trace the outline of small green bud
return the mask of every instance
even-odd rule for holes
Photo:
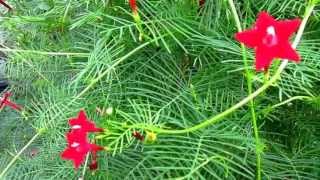
[[[40,134],[44,134],[47,130],[46,128],[39,128],[38,130],[37,128],[37,132]]]
[[[108,136],[106,135],[98,135],[94,137],[96,138],[94,139],[102,139]]]
[[[146,135],[145,142],[148,143],[154,143],[157,139],[157,134],[156,134],[153,132],[148,132],[147,130]]]
[[[110,107],[106,109],[106,114],[108,115],[112,115],[113,113],[113,109],[114,108]]]

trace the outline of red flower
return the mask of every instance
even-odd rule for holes
[[[133,136],[137,139],[141,141],[144,141],[144,136],[140,134],[142,133],[140,133],[136,131],[132,133],[132,137]]]
[[[268,69],[274,58],[288,59],[296,62],[300,62],[300,58],[296,51],[293,49],[289,41],[290,36],[297,30],[301,22],[301,19],[287,20],[277,21],[270,15],[266,12],[260,12],[254,27],[251,29],[240,32],[235,35],[235,38],[239,41],[243,43],[247,46],[251,48],[255,48],[256,60],[255,64],[257,71],[266,70]]]
[[[68,145],[66,149],[61,153],[61,157],[62,159],[71,160],[73,161],[74,165],[75,168],[78,169],[85,159],[87,153],[91,152],[95,153],[98,151],[103,150],[103,148],[94,144],[89,143],[86,136],[87,136],[86,133],[76,132],[69,132],[71,133],[67,133],[67,141]]]
[[[10,101],[9,98],[12,94],[9,92],[5,92],[3,98],[0,99],[0,109],[5,108],[3,107],[8,106],[15,110],[21,111],[22,109],[22,107]]]
[[[86,133],[89,132],[101,132],[104,130],[101,128],[97,128],[95,124],[87,118],[86,114],[83,109],[79,113],[77,118],[73,118],[69,120],[69,123],[71,127],[72,131],[77,132],[77,131]]]
[[[4,2],[4,0],[0,0],[0,4],[1,4],[10,10],[12,10],[12,9],[9,5]]]
[[[137,9],[136,0],[129,0],[129,4],[134,14],[137,14]]]
[[[93,155],[96,161],[96,155],[98,151],[103,150],[103,147],[101,147],[93,143],[93,144],[89,143],[89,141],[87,137],[88,132],[99,132],[104,131],[100,128],[97,128],[93,122],[87,119],[85,112],[82,109],[79,113],[77,118],[69,119],[69,123],[71,127],[71,131],[70,132],[66,134],[67,144],[68,144],[66,149],[61,153],[61,158],[63,159],[72,160],[76,169],[81,165],[85,158],[88,153],[92,152]],[[94,166],[96,165],[91,165]]]

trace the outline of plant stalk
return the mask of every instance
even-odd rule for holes
[[[9,163],[6,167],[1,173],[0,175],[0,179],[3,179],[5,174],[6,174],[6,173],[11,167],[24,151],[28,148],[30,144],[32,144],[43,131],[38,131],[37,134],[35,134],[23,148],[19,151]]]
[[[261,153],[261,149],[260,147],[261,141],[259,137],[259,130],[257,122],[257,119],[255,111],[254,99],[249,100],[249,105],[252,119],[252,123],[254,132],[255,140],[256,163],[256,168],[257,166],[256,173],[256,178],[257,180],[261,180],[261,160],[262,162]],[[246,77],[248,92],[248,94],[252,94],[253,88],[251,73],[249,70],[247,55],[247,51],[246,48],[242,42],[241,45],[242,56],[245,68]],[[233,0],[228,0],[233,15],[235,20],[238,31],[238,32],[242,32],[241,22],[240,22],[238,14],[234,3]]]

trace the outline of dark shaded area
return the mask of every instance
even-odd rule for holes
[[[2,92],[8,87],[8,83],[4,81],[2,82],[0,82],[0,94]]]
[[[4,91],[8,86],[8,82],[6,81],[4,77],[1,77],[3,75],[0,75],[0,89],[0,93]],[[6,60],[6,56],[1,50],[0,52],[0,58],[1,62],[3,59],[5,61]],[[0,47],[4,47],[2,46],[0,45]]]

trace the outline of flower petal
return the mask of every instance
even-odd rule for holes
[[[85,158],[86,154],[84,153],[78,153],[72,149],[70,148],[68,148],[64,150],[61,154],[61,158],[67,160],[72,160],[74,165],[75,169],[78,169],[80,165],[81,165]]]
[[[104,150],[104,148],[95,144],[90,144],[90,150],[94,153],[95,153],[99,151]]]
[[[252,48],[258,45],[260,41],[260,37],[259,36],[255,30],[245,30],[247,31],[240,32],[235,34],[235,39],[249,47]]]
[[[278,21],[276,24],[277,31],[279,35],[280,38],[284,38],[285,41],[288,41],[289,37],[295,32],[297,31],[301,23],[301,20],[297,18],[298,19],[288,20]]]
[[[256,71],[264,71],[268,69],[274,57],[273,58],[272,52],[270,52],[268,48],[258,47],[256,50],[256,59],[255,63]]]
[[[80,110],[80,112],[78,114],[78,120],[82,121],[86,121],[87,120],[87,116],[84,110]]]
[[[255,26],[258,30],[267,30],[265,29],[269,26],[273,26],[276,22],[276,20],[268,13],[264,11],[263,11],[259,13],[258,16]]]
[[[278,58],[286,59],[291,60],[296,62],[300,62],[300,58],[301,59],[299,55],[292,47],[289,43],[285,43],[280,46],[279,47],[277,51],[278,51],[277,54]]]
[[[71,127],[73,131],[81,131],[85,133],[90,132],[103,132],[103,129],[101,128],[97,128],[94,122],[87,119],[87,118],[86,114],[84,110],[81,110],[79,113],[77,118],[72,118],[69,120],[69,124]]]

